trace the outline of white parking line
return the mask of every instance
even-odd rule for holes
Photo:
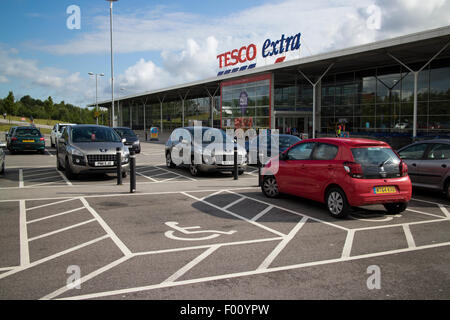
[[[28,221],[27,224],[29,224],[45,220],[53,218],[59,216],[67,214],[78,211],[85,209],[85,207],[81,207],[79,208],[78,208],[70,210],[60,213],[48,216],[41,218],[36,219]]]
[[[342,253],[341,258],[345,259],[350,257],[352,247],[354,238],[355,230],[348,230],[345,242]]]
[[[56,171],[55,173],[51,173],[51,176],[42,177],[36,178],[28,179],[28,177],[24,178],[26,179],[25,182],[29,182],[40,181],[42,180],[56,178],[60,176],[56,174]],[[58,181],[53,181],[56,182]]]
[[[23,169],[19,169],[19,188],[23,188],[24,187],[23,176]]]
[[[67,178],[61,171],[57,170],[58,173],[67,184],[67,185],[72,186],[72,184]]]
[[[409,225],[403,225],[403,229],[407,240],[408,246],[410,248],[415,248],[416,246],[413,236],[410,229]]]
[[[450,214],[446,207],[444,205],[440,204],[438,205],[442,212],[446,215],[447,219],[450,219]]]
[[[139,172],[136,172],[136,174],[144,177],[149,180],[153,182],[159,182],[159,181],[143,174]]]
[[[76,200],[79,198],[68,198],[70,199],[65,199],[60,201],[49,203],[37,206],[30,208],[27,209],[27,211],[29,211],[45,207],[62,203],[70,201]],[[42,199],[45,200],[47,199]]]
[[[0,279],[6,278],[7,277],[11,275],[32,267],[36,266],[54,259],[64,255],[80,249],[100,241],[110,237],[107,235],[105,235],[100,237],[79,245],[73,247],[60,252],[55,254],[41,259],[31,263],[28,266],[15,268],[6,273],[0,274]]]
[[[223,208],[223,209],[227,209],[231,207],[244,200],[246,199],[242,197],[240,197],[240,198],[231,203],[230,203],[224,207]]]
[[[359,260],[369,258],[389,255],[408,252],[441,247],[450,245],[450,242],[446,242],[438,244],[428,245],[412,248],[408,248],[362,255],[350,257],[346,259],[341,258],[318,261],[303,263],[294,265],[247,271],[235,273],[199,278],[174,282],[162,283],[154,285],[136,287],[124,289],[101,292],[75,296],[59,299],[62,300],[74,300],[93,299],[111,296],[121,295],[159,289],[179,286],[197,284],[218,280],[229,279],[247,276],[252,276],[260,274],[265,274],[282,271],[299,269],[309,267],[354,260]]]
[[[289,233],[288,235],[283,238],[283,239],[276,247],[265,259],[260,265],[257,269],[267,269],[280,253],[294,237],[303,226],[304,226],[308,219],[307,217],[303,217]]]
[[[23,177],[26,178],[38,176],[40,176],[48,174],[52,174],[53,172],[53,170],[48,170],[47,172],[43,172],[35,174],[27,174]]]
[[[180,192],[184,195],[198,201],[222,211],[233,216],[250,223],[258,227],[282,237],[284,237],[287,235],[268,227],[264,225],[246,218],[242,216],[220,207],[204,200],[202,200],[196,197],[184,192]]]
[[[91,219],[86,221],[73,225],[60,229],[47,233],[31,238],[28,239],[29,242],[37,240],[43,238],[59,233],[75,228],[76,228],[83,225],[96,221],[96,219]]]
[[[271,205],[268,206],[263,210],[256,215],[250,220],[254,221],[257,221],[259,219],[272,209],[275,208]]]
[[[220,245],[213,245],[208,249],[194,259],[177,271],[172,275],[164,281],[161,283],[169,283],[174,282],[194,267],[206,258],[211,254],[221,247]]]
[[[405,210],[417,213],[424,215],[426,215],[439,218],[443,218],[442,216],[438,215],[425,212],[412,209],[409,209],[409,208]]]
[[[21,267],[24,267],[30,264],[29,247],[29,243],[26,218],[26,211],[25,202],[24,200],[20,200],[19,204],[20,214],[19,222],[20,226],[20,263]]]
[[[54,157],[54,155],[50,153],[47,149],[44,150],[52,157]]]
[[[105,272],[130,259],[133,256],[129,255],[131,256],[124,256],[119,259],[114,261],[107,265],[83,277],[79,280],[80,285],[85,282],[95,277],[100,274]],[[39,299],[42,300],[49,300],[54,298],[72,289],[67,285],[63,287]]]
[[[181,174],[180,174],[173,171],[168,170],[164,168],[159,167],[157,167],[161,170],[171,173],[175,174],[188,179],[192,181],[196,181],[198,180]]]
[[[119,238],[109,226],[101,217],[90,205],[86,200],[84,197],[80,197],[80,199],[84,205],[94,217],[97,221],[107,233],[122,252],[125,256],[131,255],[131,252],[127,247]]]

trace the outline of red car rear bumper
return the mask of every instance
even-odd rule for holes
[[[348,189],[345,190],[348,202],[352,206],[359,206],[375,204],[379,204],[399,202],[406,202],[410,201],[412,192],[412,185],[409,176],[386,179],[357,179],[349,178],[352,180]],[[387,186],[394,186],[397,192],[393,193],[383,193],[379,194],[375,193],[375,187],[385,187]]]

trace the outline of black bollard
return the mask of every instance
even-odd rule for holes
[[[136,158],[134,150],[130,150],[130,193],[135,193],[136,191]]]
[[[259,142],[258,144],[257,151],[257,159],[258,175],[258,185],[260,188],[262,184],[261,167],[262,167],[260,159]]]
[[[237,144],[235,140],[234,149],[234,180],[238,180],[238,157]]]
[[[122,185],[122,172],[121,155],[121,149],[122,148],[118,147],[116,149],[116,157],[117,175],[117,185]]]

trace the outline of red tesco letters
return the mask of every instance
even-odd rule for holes
[[[227,67],[229,66],[233,66],[239,63],[245,63],[246,61],[250,61],[255,59],[257,54],[257,49],[255,44],[249,44],[251,45],[241,47],[239,50],[237,49],[220,54],[216,57],[219,59],[219,68]]]

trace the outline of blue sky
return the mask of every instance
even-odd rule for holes
[[[449,25],[450,1],[432,0],[425,2],[413,0],[363,0],[313,1],[291,0],[265,1],[248,0],[244,1],[203,1],[197,0],[181,1],[120,0],[114,4],[115,89],[118,95],[131,94],[215,76],[218,68],[216,56],[220,53],[251,43],[262,44],[267,37],[278,39],[280,35],[302,33],[302,48],[297,55],[288,58],[296,58],[438,27]],[[0,15],[0,97],[5,97],[11,89],[17,98],[27,94],[43,99],[50,95],[57,101],[61,100],[82,106],[95,100],[95,82],[87,73],[91,71],[107,75],[99,81],[99,100],[108,99],[110,95],[109,16],[109,4],[103,0],[80,1],[68,0],[3,0]],[[65,24],[69,16],[65,10],[71,5],[78,5],[81,11],[81,30],[69,30]],[[368,9],[371,5],[379,9],[381,23],[375,28],[371,28],[367,22],[371,14]],[[258,61],[259,65],[272,62]]]

